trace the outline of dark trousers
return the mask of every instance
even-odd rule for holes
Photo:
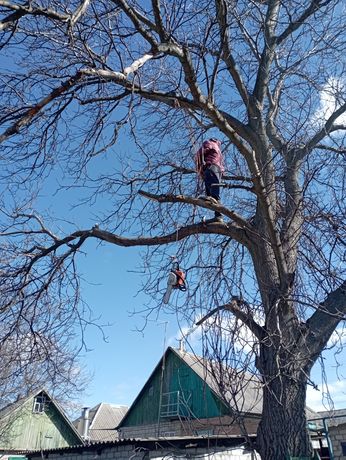
[[[205,183],[206,195],[211,197],[220,202],[220,186],[215,184],[221,184],[222,174],[220,168],[216,165],[210,165],[205,168],[203,172],[204,182]],[[215,217],[219,217],[223,215],[218,212],[215,212]]]

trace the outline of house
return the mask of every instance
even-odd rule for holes
[[[42,389],[27,397],[20,399],[16,402],[7,406],[0,410],[0,455],[6,458],[20,452],[38,449],[37,450],[69,446],[84,443],[78,432],[69,420],[60,406],[46,391]]]
[[[78,431],[83,438],[91,442],[106,441],[110,441],[118,439],[118,433],[115,428],[117,427],[128,410],[127,406],[116,405],[105,403],[101,403],[91,409],[85,408],[83,409],[82,416],[73,422]]]
[[[333,451],[334,460],[344,460],[346,457],[346,422],[345,421],[341,422],[331,422],[329,426],[329,439],[330,439]]]
[[[169,347],[166,351],[128,411],[118,426],[119,435],[120,439],[133,438],[160,438],[188,436],[229,436],[252,435],[256,433],[261,414],[262,405],[261,396],[261,385],[257,378],[250,374],[226,368],[220,364],[211,362],[187,352]]]
[[[339,410],[326,411],[322,411],[318,412],[319,419],[316,419],[322,427],[323,436],[328,445],[330,451],[332,451],[332,458],[335,460],[344,460],[346,457],[346,409],[337,409]]]

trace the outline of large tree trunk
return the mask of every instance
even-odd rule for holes
[[[292,364],[292,360],[286,352],[284,356],[279,352],[275,353],[274,345],[262,350],[261,362],[265,365],[261,369],[264,376],[263,401],[262,417],[257,434],[257,449],[263,460],[288,460],[292,457],[307,458],[312,458],[312,448],[308,433],[305,408],[306,404],[306,388],[308,375],[304,369],[299,370]]]

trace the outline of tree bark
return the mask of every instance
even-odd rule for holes
[[[277,366],[272,362],[280,361],[280,357],[271,346],[263,352],[262,361],[267,361],[267,374],[264,379],[263,398],[263,407],[262,416],[257,435],[257,449],[260,454],[262,459],[269,460],[288,460],[292,457],[305,458],[312,458],[312,448],[307,429],[307,424],[305,408],[306,406],[306,394],[307,376],[303,371],[297,372],[291,371],[287,368],[287,373],[281,372],[274,376],[272,372]],[[286,368],[281,361],[281,370]]]

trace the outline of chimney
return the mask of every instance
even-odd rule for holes
[[[89,438],[88,434],[89,432],[89,409],[88,407],[84,407],[82,410],[81,424],[81,428],[80,432],[83,439],[84,440],[88,440]]]

